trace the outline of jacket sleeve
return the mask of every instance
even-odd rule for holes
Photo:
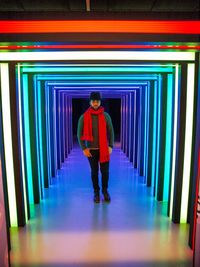
[[[80,148],[83,150],[86,148],[87,148],[85,144],[85,141],[83,140],[81,140],[81,138],[83,130],[83,114],[82,114],[79,119],[78,122],[77,132],[77,136]]]
[[[109,143],[108,145],[113,148],[114,142],[114,131],[112,121],[110,116],[106,111],[105,113],[107,125],[108,137],[108,143]]]

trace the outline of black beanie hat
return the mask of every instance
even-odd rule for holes
[[[91,92],[90,96],[90,100],[101,100],[101,96],[99,92]]]

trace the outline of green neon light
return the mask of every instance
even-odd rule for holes
[[[9,75],[8,64],[6,63],[1,63],[0,65],[1,83],[2,114],[3,124],[3,134],[5,146],[5,161],[6,169],[7,181],[8,197],[9,211],[11,227],[18,226],[17,211],[16,197],[15,184],[14,168],[13,161],[12,137],[11,131],[11,123],[10,102],[10,94],[9,79]]]
[[[181,223],[186,223],[187,221],[188,202],[189,196],[189,184],[190,180],[191,162],[192,145],[193,127],[193,120],[194,98],[194,87],[195,69],[195,65],[193,64],[188,64],[187,85],[187,95],[186,112],[186,116],[185,137],[184,157],[183,178],[182,192],[181,205],[181,212],[180,219]]]
[[[42,125],[42,115],[41,104],[42,106],[41,99],[41,82],[37,82],[37,89],[38,105],[38,126],[39,138],[39,142],[40,158],[41,170],[41,174],[42,188],[44,188],[44,174],[43,169],[44,171],[43,157],[44,159],[43,150],[43,141],[42,143],[43,129],[44,125]],[[43,104],[45,104],[44,102]]]
[[[173,98],[173,76],[174,75],[170,74],[168,76],[167,82],[168,80],[167,89],[167,112],[166,117],[167,115],[166,122],[166,135],[165,154],[165,159],[164,182],[163,199],[164,201],[168,201],[169,195],[169,186],[171,171],[171,152],[172,132],[172,120]]]
[[[155,182],[155,172],[156,156],[156,137],[157,121],[157,93],[158,87],[158,83],[157,80],[154,84],[154,106],[153,123],[153,138],[152,155],[152,175],[151,173],[152,181],[152,185],[154,188]]]
[[[34,205],[33,186],[32,164],[31,153],[30,134],[29,112],[29,107],[28,109],[29,104],[28,95],[28,75],[24,75],[22,76],[23,86],[23,91],[22,89],[23,97],[23,102],[24,112],[23,116],[24,120],[24,132],[25,146],[26,150],[25,151],[26,163],[27,177],[28,191],[29,201],[30,205]],[[33,211],[33,209],[30,210]]]
[[[43,161],[41,159],[40,142],[40,135],[39,130],[40,132],[39,121],[39,116],[38,112],[39,108],[39,99],[38,94],[40,90],[40,88],[37,88],[38,84],[37,85],[36,80],[34,80],[34,89],[35,107],[35,118],[36,124],[35,122],[36,132],[36,145],[37,149],[38,163],[38,167],[39,185],[39,190],[40,198],[43,198],[43,187],[44,189],[42,173]],[[42,161],[42,166],[41,164]]]
[[[141,66],[134,67],[130,67],[126,66],[122,67],[121,66],[111,67],[105,67],[107,66],[99,67],[94,67],[96,66],[90,67],[72,67],[62,67],[58,66],[52,67],[39,67],[35,66],[29,67],[23,67],[22,65],[22,71],[25,73],[74,73],[82,73],[84,72],[89,73],[87,72],[96,73],[97,76],[97,72],[102,73],[103,71],[104,75],[106,71],[108,73],[113,72],[122,72],[120,73],[129,72],[135,72],[140,73],[144,72],[148,73],[159,72],[161,73],[172,72],[172,68],[170,67],[162,66],[164,67],[158,66],[160,67],[139,67]],[[80,74],[77,77],[77,79],[80,78]],[[73,79],[74,81],[74,76]]]
[[[27,198],[27,192],[26,188],[27,182],[25,176],[25,153],[23,145],[22,145],[21,146],[21,161],[22,171],[23,187],[23,191],[25,206],[25,213],[26,223],[28,220],[28,215]],[[21,82],[19,70],[19,65],[18,67],[18,92],[19,98],[18,96],[19,118],[19,122],[20,134],[20,138],[21,144],[24,144],[23,143],[23,134],[22,117],[22,110],[21,93]]]
[[[174,107],[174,116],[173,121],[174,125],[173,130],[174,128],[173,135],[173,148],[172,167],[171,183],[170,198],[170,210],[169,215],[170,213],[170,219],[172,219],[173,206],[174,198],[174,188],[175,174],[176,156],[177,135],[177,131],[178,115],[178,95],[180,83],[179,78],[180,67],[177,63],[176,65],[175,70],[175,88]]]

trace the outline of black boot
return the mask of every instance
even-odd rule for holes
[[[100,201],[100,196],[99,191],[95,191],[94,194],[94,198],[93,199],[95,203],[99,203]]]
[[[106,190],[102,190],[102,192],[104,196],[104,201],[108,202],[112,201],[111,200],[110,196],[107,190],[106,188]]]

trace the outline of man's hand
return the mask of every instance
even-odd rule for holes
[[[109,154],[113,153],[112,152],[112,149],[109,145]]]
[[[87,157],[92,157],[92,154],[91,154],[89,149],[87,148],[83,150],[83,154]]]

